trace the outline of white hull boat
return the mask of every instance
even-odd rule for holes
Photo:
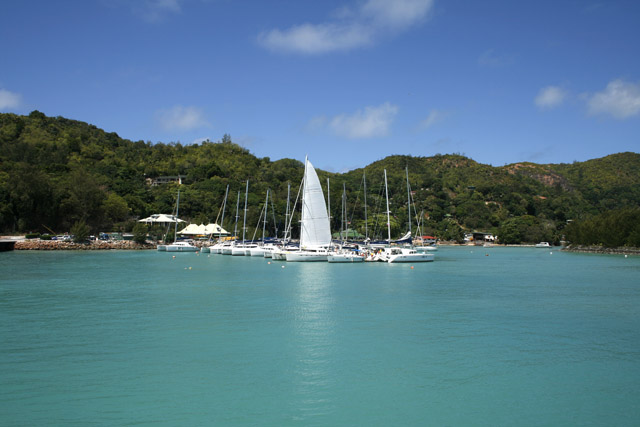
[[[244,245],[245,255],[246,256],[252,256],[252,252],[253,250],[258,248],[258,246],[254,244]],[[261,254],[260,256],[262,256]]]
[[[263,256],[266,258],[272,258],[272,254],[276,247],[272,245],[265,245],[263,248],[264,251]]]
[[[321,262],[326,262],[328,258],[329,252],[325,251],[307,251],[301,250],[299,251],[295,251],[287,252],[285,256],[287,262],[310,262],[314,261]]]
[[[417,252],[415,249],[405,248],[387,248],[383,254],[383,259],[385,258],[388,263],[418,262],[429,262],[434,261],[434,254]]]
[[[271,251],[271,257],[273,260],[280,261],[286,261],[286,257],[287,253],[294,252],[298,252],[300,248],[293,246],[285,246],[284,248],[282,247],[274,247]]]
[[[166,251],[169,252],[196,252],[200,249],[199,248],[187,242],[174,242],[174,243],[167,245],[166,246]]]
[[[364,262],[365,256],[354,253],[333,253],[328,256],[327,261],[330,263],[347,263]]]
[[[256,247],[250,249],[250,256],[260,257],[264,257],[265,255],[265,251],[264,247]]]
[[[242,245],[238,245],[231,248],[231,255],[234,256],[245,256],[246,252],[246,248]]]

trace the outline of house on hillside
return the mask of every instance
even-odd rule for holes
[[[465,243],[471,244],[472,243],[476,245],[482,245],[486,243],[493,243],[497,240],[495,236],[489,233],[477,232],[471,233],[465,233],[464,237]]]
[[[180,175],[176,176],[161,176],[154,178],[146,178],[147,185],[152,186],[156,186],[175,182],[181,185],[185,176]]]

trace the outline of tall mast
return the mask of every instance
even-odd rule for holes
[[[234,240],[237,240],[237,228],[239,216],[239,207],[240,191],[238,191],[237,199],[236,212],[234,230],[234,236],[236,239]]]
[[[343,183],[342,207],[343,213],[342,211],[344,225],[344,229],[345,235],[344,240],[346,241],[348,238],[348,232],[347,223],[348,219],[347,215],[346,194],[346,183]]]
[[[177,230],[178,222],[179,206],[179,202],[180,190],[178,190],[176,208],[175,224],[174,229],[174,244],[177,240]]]
[[[224,218],[226,206],[227,197],[228,197],[229,188],[229,184],[227,184],[223,206],[221,222],[219,225],[219,230],[220,228],[219,235],[219,239],[221,238],[221,234],[222,228],[224,224]]]
[[[288,184],[287,199],[286,211],[285,218],[285,223],[284,238],[285,242],[287,239],[287,233],[289,232],[290,228],[289,218],[290,202],[290,192],[291,184],[289,180]]]
[[[246,223],[247,206],[248,190],[249,180],[247,180],[246,183],[245,202],[244,210],[243,229],[243,244],[245,243]]]
[[[331,219],[330,200],[330,179],[331,178],[327,177],[327,209],[329,220],[330,225],[331,223]]]
[[[268,207],[269,193],[269,189],[267,189],[267,193],[265,203],[265,208],[263,225],[262,236],[262,241],[264,245],[265,234],[265,232],[267,217]]]
[[[365,219],[365,240],[368,239],[368,227],[367,208],[367,202],[366,198],[367,194],[366,187],[366,176],[364,171],[363,171],[364,191],[364,199]]]
[[[309,157],[305,156],[305,164],[302,183],[301,211],[300,228],[300,248],[303,249],[305,243],[303,240],[303,230],[305,229],[304,222],[309,219],[305,218],[305,205],[306,199],[305,194],[307,187],[307,182],[306,184],[307,176],[308,158]]]
[[[408,217],[409,223],[408,221],[409,227],[409,232],[410,234],[412,230],[411,209],[411,204],[410,189],[408,171],[408,165],[406,168],[407,192],[408,194]]]
[[[327,177],[327,208],[329,219],[330,223],[331,222],[331,218],[330,201],[330,179],[331,178]]]
[[[278,236],[278,225],[276,219],[275,210],[273,202],[273,195],[271,199],[272,213],[273,221],[275,234],[274,234],[276,239]]]
[[[388,236],[388,241],[389,245],[391,244],[390,223],[390,219],[389,200],[388,195],[387,176],[386,169],[384,169],[385,192],[386,196],[386,205]]]

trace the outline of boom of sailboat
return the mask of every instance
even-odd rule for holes
[[[240,191],[237,196],[234,238],[229,238],[218,235],[215,243],[211,234],[209,245],[199,248],[190,242],[176,241],[169,245],[159,245],[158,250],[182,252],[200,250],[214,254],[271,258],[275,261],[302,262],[357,263],[368,261],[378,261],[390,263],[409,263],[434,261],[435,255],[431,252],[437,248],[413,247],[411,236],[411,195],[407,169],[407,189],[409,209],[409,230],[401,240],[392,241],[391,236],[389,199],[386,169],[384,175],[387,227],[387,240],[373,244],[368,237],[368,229],[365,242],[354,243],[343,240],[336,242],[332,240],[329,215],[321,183],[314,167],[306,157],[303,177],[300,191],[292,209],[290,211],[290,183],[288,189],[284,233],[281,239],[265,237],[269,212],[270,190],[266,192],[265,200],[252,240],[246,240],[249,181],[246,181],[245,189],[241,239],[238,233],[240,202]],[[300,199],[300,235],[299,244],[290,240],[293,214]],[[346,188],[343,188],[341,230],[344,223],[345,237],[347,230]],[[229,194],[228,185],[222,207],[222,224]],[[258,240],[254,240],[261,223],[263,236]],[[179,191],[176,206],[176,218],[179,208]],[[366,214],[366,179],[365,182],[365,216]],[[275,220],[272,201],[271,212]],[[177,223],[174,235],[177,235]]]

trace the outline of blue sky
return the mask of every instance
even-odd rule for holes
[[[306,153],[317,167],[341,173],[396,153],[427,157],[439,153],[461,153],[479,162],[498,166],[521,161],[552,163],[582,161],[622,151],[640,151],[640,2],[633,0],[588,1],[568,0],[547,1],[369,0],[318,1],[312,0],[125,0],[25,1],[4,2],[0,16],[0,112],[27,114],[32,110],[87,122],[131,140],[191,143],[206,139],[217,141],[226,133],[259,157],[304,159]]]

